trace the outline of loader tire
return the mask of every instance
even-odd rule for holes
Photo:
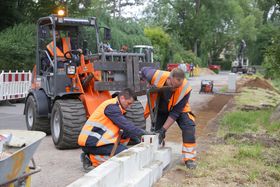
[[[86,112],[84,106],[80,100],[78,99],[65,99],[63,100],[59,100],[55,101],[52,111],[51,116],[51,128],[52,138],[55,145],[57,149],[68,149],[77,148],[79,147],[78,142],[78,137],[81,130],[87,119],[86,118]]]
[[[50,121],[46,116],[45,118],[41,117],[38,117],[37,112],[38,109],[36,100],[35,99],[32,95],[28,97],[28,98],[25,105],[26,112],[25,117],[26,125],[28,130],[37,131],[41,131],[46,133],[47,134],[51,134]]]
[[[125,116],[127,119],[135,124],[135,126],[144,130],[146,130],[146,121],[144,117],[144,109],[140,101],[135,101],[131,106],[130,108],[126,109],[126,113]]]

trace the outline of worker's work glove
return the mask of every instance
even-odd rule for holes
[[[156,133],[159,133],[159,144],[161,144],[165,138],[166,129],[162,127],[162,128],[156,131]]]

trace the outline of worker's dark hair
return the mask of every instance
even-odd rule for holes
[[[137,100],[137,97],[135,93],[132,89],[129,88],[125,88],[125,89],[120,92],[119,91],[118,97],[123,96],[124,96],[126,100],[127,99],[134,98],[132,99]]]
[[[179,68],[175,68],[171,71],[170,76],[174,78],[184,79],[185,78],[185,74],[183,70]]]

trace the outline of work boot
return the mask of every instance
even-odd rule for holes
[[[92,164],[90,160],[90,159],[87,154],[83,153],[81,153],[81,157],[80,155],[81,161],[83,165],[84,170],[87,171],[91,170],[92,168],[91,169]]]
[[[193,160],[189,160],[185,161],[185,164],[188,169],[196,169],[197,165],[195,161]]]

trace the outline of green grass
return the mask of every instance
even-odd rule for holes
[[[228,91],[228,86],[226,86],[222,87],[219,91],[219,92],[224,93]]]
[[[280,135],[280,123],[278,122],[272,122],[274,123],[270,123],[266,126],[266,130],[267,130],[269,134],[276,134],[276,133]]]
[[[254,171],[250,171],[248,175],[248,180],[251,182],[257,181],[255,180],[260,176],[260,172],[256,170],[252,170]]]
[[[275,122],[274,123],[270,123],[269,119],[271,115],[272,111],[273,110],[261,110],[257,111],[239,111],[229,112],[225,114],[220,123],[221,127],[224,132],[237,133],[241,134],[242,133],[252,133],[250,132],[257,133],[263,129],[267,131],[268,131],[268,133],[272,134],[279,130],[280,128],[280,124]]]
[[[240,146],[239,144],[239,149],[237,155],[236,154],[236,159],[242,160],[247,159],[261,159],[261,155],[263,148],[263,147],[258,144],[254,145],[250,145],[242,144]]]
[[[275,88],[279,91],[280,91],[280,79],[275,79],[271,81],[273,82],[272,83]]]

